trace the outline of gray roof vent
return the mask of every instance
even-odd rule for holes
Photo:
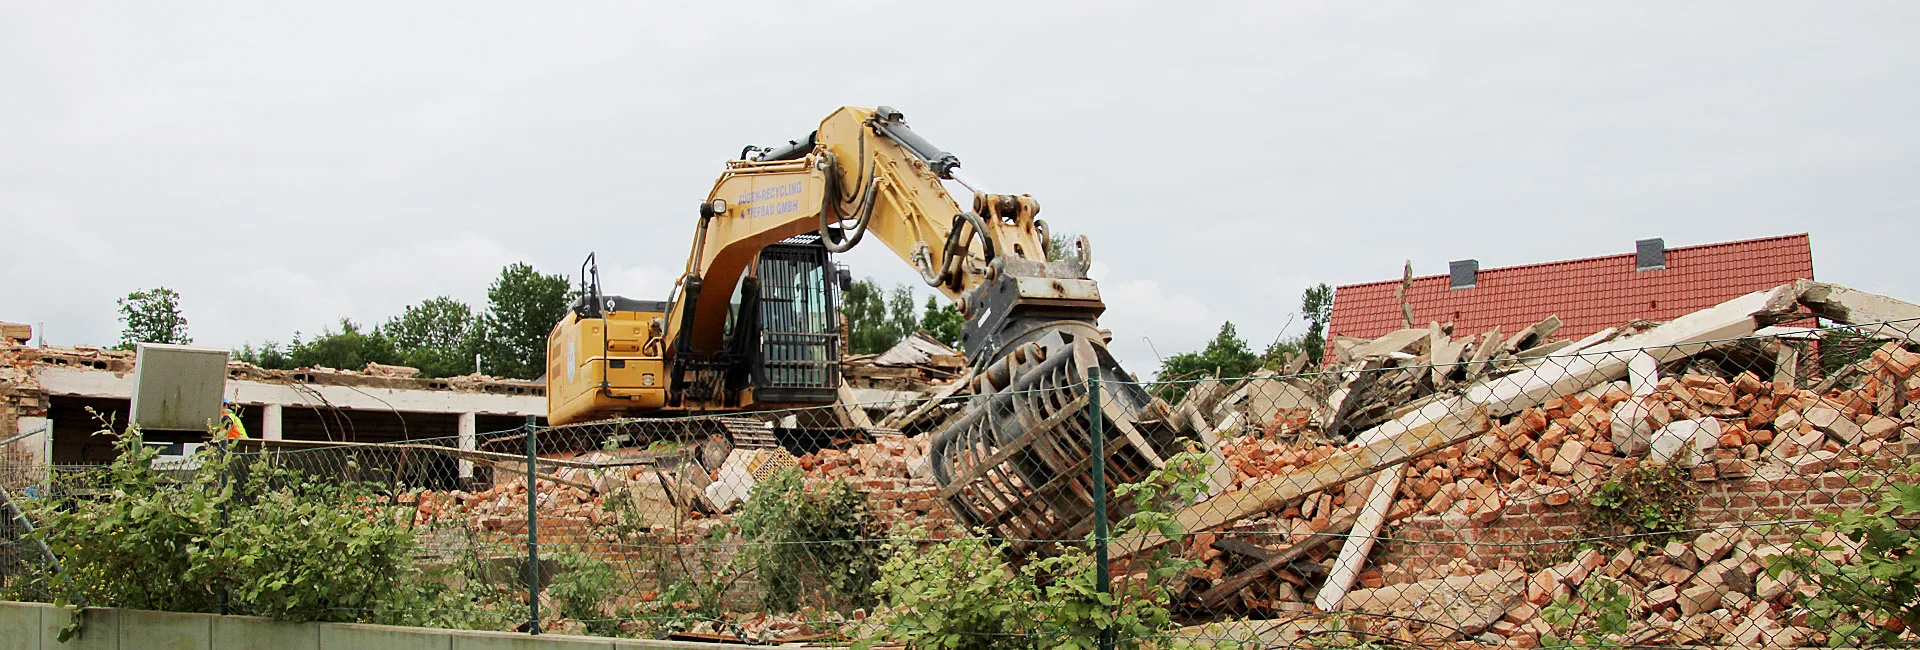
[[[1477,283],[1478,261],[1470,259],[1450,262],[1449,266],[1450,284],[1450,289],[1461,289],[1474,287]]]
[[[1636,271],[1642,271],[1657,270],[1666,268],[1666,251],[1663,239],[1659,238],[1640,240],[1636,242]]]

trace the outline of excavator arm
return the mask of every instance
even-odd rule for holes
[[[1091,525],[1092,404],[1101,405],[1106,474],[1111,485],[1141,480],[1180,449],[1182,438],[1210,436],[1187,425],[1194,420],[1146,393],[1108,352],[1096,319],[1105,309],[1095,282],[1087,277],[1091,248],[1082,236],[1071,253],[1049,259],[1047,223],[1037,218],[1040,205],[1028,195],[994,194],[960,174],[961,160],[912,131],[899,110],[840,107],[805,137],[774,148],[749,147],[721,173],[702,205],[689,260],[667,303],[622,317],[616,297],[600,297],[597,282],[549,340],[550,411],[570,420],[651,407],[709,413],[786,404],[749,377],[778,355],[784,363],[836,364],[827,354],[796,363],[788,348],[774,356],[761,346],[781,333],[755,331],[763,319],[761,283],[793,283],[796,273],[819,279],[825,263],[793,273],[765,261],[785,240],[812,233],[829,252],[843,252],[872,237],[918,271],[925,282],[954,302],[965,319],[961,342],[971,365],[964,376],[970,396],[964,413],[941,426],[930,446],[931,469],[956,516],[1011,540],[1069,540],[1084,537]],[[945,189],[949,179],[973,192],[964,208]],[[1015,541],[1020,550],[1045,550],[1037,541]],[[1125,499],[1111,499],[1116,516],[1124,514]],[[654,384],[654,369],[665,370],[664,387]],[[1098,401],[1089,394],[1092,379],[1101,382]],[[623,344],[638,356],[615,358]]]
[[[1059,299],[1074,301],[1088,319],[1104,310],[1092,281],[1085,278],[1086,244],[1081,238],[1077,255],[1065,264],[1047,264],[1047,223],[1036,218],[1040,205],[1029,196],[988,194],[959,174],[960,160],[913,133],[897,109],[842,107],[824,120],[818,130],[779,149],[748,148],[758,155],[729,162],[700,210],[700,221],[681,287],[694,300],[677,302],[673,320],[694,351],[712,351],[719,345],[730,297],[762,247],[799,234],[818,233],[830,251],[843,253],[870,235],[919,271],[925,282],[957,303],[971,321],[975,307],[987,307],[978,291],[1001,272],[1024,272],[1078,284],[1075,292],[1060,284]],[[953,179],[974,190],[969,209],[959,207],[940,181]]]

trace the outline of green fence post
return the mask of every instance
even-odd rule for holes
[[[1107,491],[1105,478],[1104,425],[1100,383],[1096,368],[1088,368],[1086,379],[1090,426],[1090,472],[1094,514],[1094,550],[1097,587],[1100,594],[1110,594],[1111,582],[1108,555],[1108,520]],[[1102,650],[1112,650],[1114,641],[1111,626],[1100,632],[1099,645]]]
[[[219,529],[224,530],[228,526],[229,512],[232,499],[236,498],[238,489],[233,480],[234,449],[231,445],[231,440],[220,433],[214,433],[216,439],[212,442],[222,463],[220,470],[219,482],[221,494],[217,495],[221,500],[217,515]],[[217,601],[219,615],[230,615],[230,589],[227,578],[224,574],[218,586]]]
[[[540,581],[540,572],[538,544],[536,463],[537,455],[537,431],[536,416],[529,415],[525,425],[526,451],[526,468],[525,483],[527,498],[527,550],[528,554],[525,575],[528,587],[529,626],[530,634],[538,636],[541,632],[539,607]]]

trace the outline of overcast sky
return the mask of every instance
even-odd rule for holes
[[[1920,204],[1920,3],[1701,2],[1697,3],[1062,3],[562,2],[89,3],[0,0],[0,319],[44,324],[51,344],[109,344],[117,339],[115,297],[160,284],[180,291],[195,342],[224,347],[316,331],[340,319],[379,323],[413,301],[444,294],[478,303],[500,266],[517,260],[568,276],[595,250],[614,294],[662,298],[687,257],[696,208],[725,161],[745,146],[800,137],[840,104],[895,106],[993,191],[1035,195],[1054,228],[1091,237],[1116,351],[1135,371],[1150,375],[1156,356],[1196,348],[1229,318],[1258,346],[1282,333],[1305,285],[1392,279],[1409,258],[1418,274],[1444,273],[1448,260],[1478,258],[1483,268],[1631,251],[1634,239],[1662,236],[1672,246],[1810,231],[1818,278],[1920,300],[1915,260]],[[859,275],[910,282],[909,268],[875,244],[844,257]]]

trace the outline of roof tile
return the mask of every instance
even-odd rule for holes
[[[1667,249],[1667,269],[1635,272],[1634,253],[1480,270],[1475,288],[1449,289],[1449,275],[1415,277],[1410,295],[1416,322],[1454,321],[1456,335],[1478,334],[1497,326],[1509,334],[1551,315],[1558,315],[1564,323],[1557,336],[1577,338],[1635,319],[1668,320],[1745,294],[1813,276],[1810,238],[1804,234]],[[1330,328],[1330,334],[1372,338],[1399,328],[1403,321],[1394,295],[1399,279],[1337,287]]]

